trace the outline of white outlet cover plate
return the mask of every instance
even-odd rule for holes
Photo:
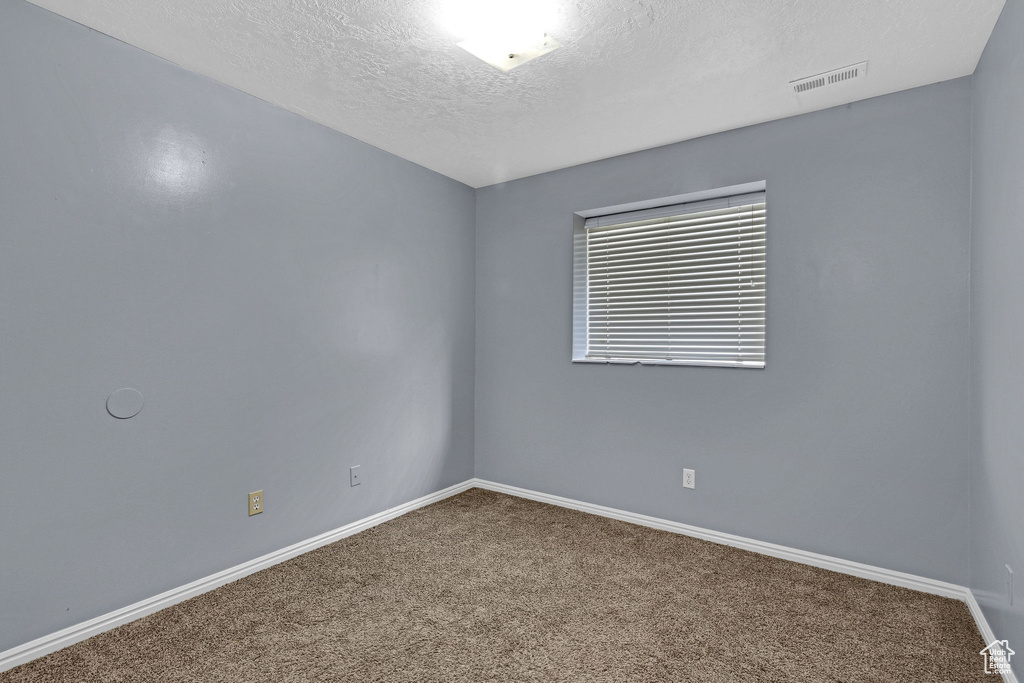
[[[695,489],[695,470],[689,469],[684,469],[684,487],[686,488]]]

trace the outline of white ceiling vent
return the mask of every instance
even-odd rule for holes
[[[816,75],[789,82],[795,93],[800,94],[811,90],[840,84],[854,79],[863,78],[867,71],[867,60],[860,63],[844,67]]]

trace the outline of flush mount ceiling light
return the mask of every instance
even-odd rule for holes
[[[442,17],[442,22],[446,29],[459,38],[458,46],[496,68],[505,72],[561,46],[548,32],[555,25],[557,17],[550,0],[519,0],[514,2],[490,0],[447,0]]]
[[[471,38],[458,43],[458,46],[503,72],[507,72],[511,69],[559,47],[559,43],[545,33],[538,36],[519,36],[513,40],[488,37]]]

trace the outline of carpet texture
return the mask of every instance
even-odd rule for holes
[[[982,640],[964,603],[827,571],[686,537],[477,489],[473,489],[1,674],[0,682],[161,681],[261,682],[312,681],[395,682],[707,682],[994,682],[982,672]]]

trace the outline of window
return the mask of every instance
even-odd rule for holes
[[[765,353],[765,272],[766,200],[763,182],[722,191],[671,198],[646,206],[630,205],[577,214],[574,255],[574,328],[573,361],[586,362],[700,365],[764,368]]]

